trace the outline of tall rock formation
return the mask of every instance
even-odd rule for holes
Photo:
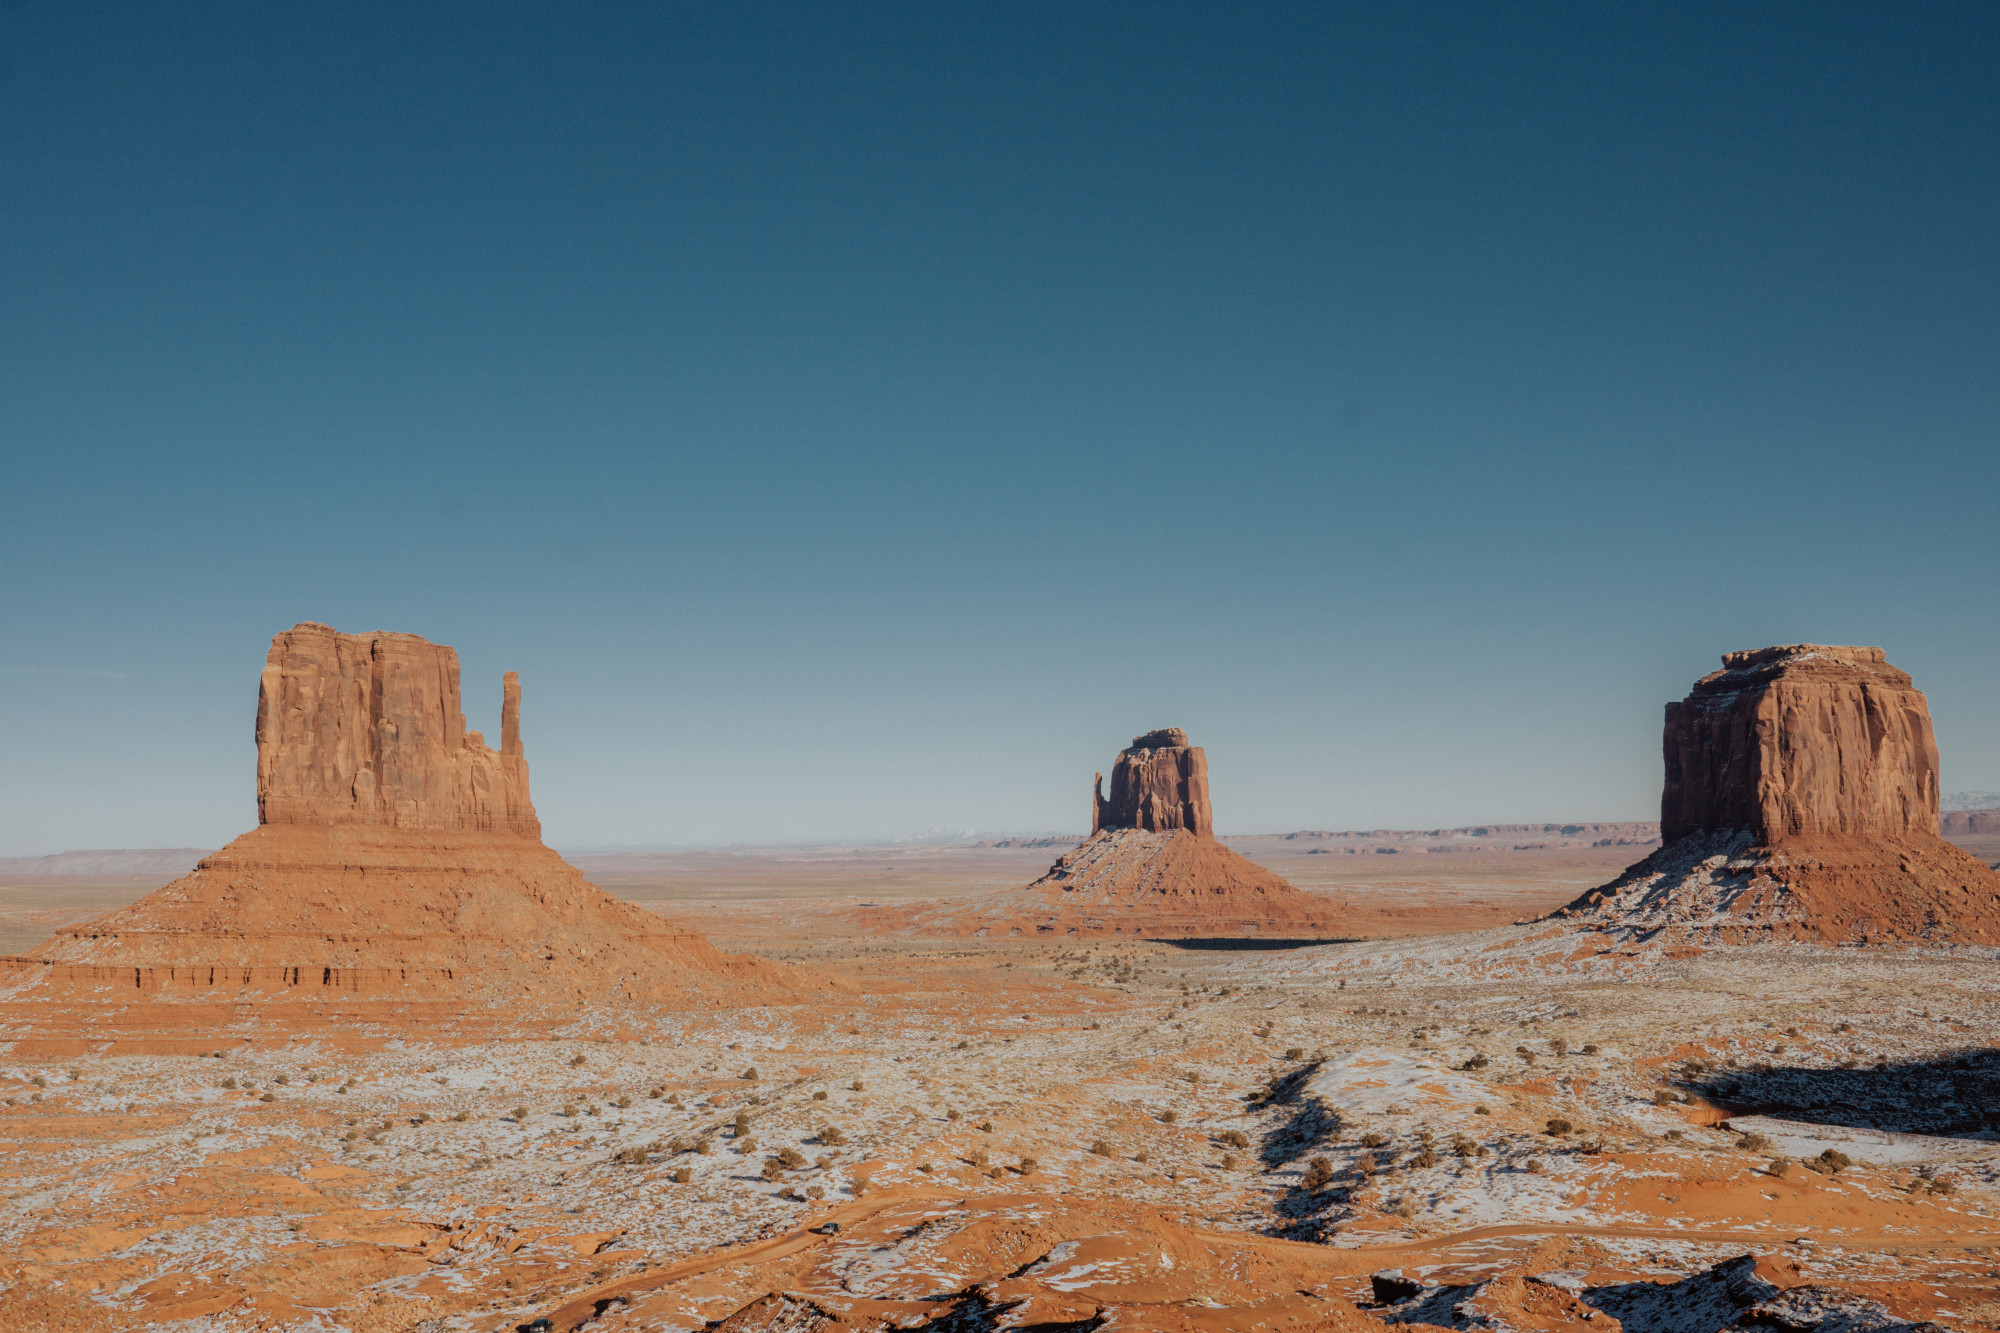
[[[1558,918],[1624,931],[1682,930],[1726,940],[1768,936],[1829,941],[1929,939],[2000,943],[2000,875],[1939,837],[1938,753],[1926,702],[1908,675],[1889,664],[1880,648],[1799,644],[1725,654],[1722,669],[1700,680],[1684,700],[1665,706],[1662,849],[1557,913]]]
[[[451,648],[403,633],[342,634],[323,624],[304,623],[275,636],[260,681],[256,724],[258,817],[263,824],[369,824],[409,829],[505,831],[539,839],[540,827],[529,798],[527,769],[519,738],[520,688],[516,672],[505,675],[501,751],[488,749],[480,732],[467,730],[462,710],[457,653]]]
[[[504,678],[500,751],[464,725],[456,652],[409,634],[344,635],[320,624],[302,624],[275,637],[260,682],[256,729],[259,826],[201,861],[193,872],[120,912],[66,929],[30,957],[0,960],[0,991],[46,986],[111,994],[183,997],[223,994],[507,1000],[518,1006],[616,1000],[696,1002],[725,995],[785,996],[824,985],[795,968],[719,953],[700,936],[603,892],[541,843],[520,733],[520,685],[514,672]]]
[[[1299,889],[1275,873],[1222,845],[1214,836],[1206,755],[1177,727],[1143,733],[1116,758],[1108,800],[1100,773],[1093,789],[1093,829],[1088,839],[1059,858],[1044,876],[1024,888],[921,913],[913,928],[930,933],[989,935],[1137,936],[1175,938],[1218,936],[1327,937],[1341,932],[1337,905]]]
[[[1123,828],[1162,831],[1185,829],[1201,838],[1213,838],[1206,755],[1202,748],[1190,746],[1186,732],[1179,728],[1166,728],[1140,735],[1116,758],[1109,801],[1102,792],[1103,775],[1098,773],[1094,786],[1092,831]]]

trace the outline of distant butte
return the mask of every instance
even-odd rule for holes
[[[1087,839],[1058,859],[1046,874],[1025,888],[980,899],[930,920],[923,928],[943,927],[951,933],[985,935],[1199,937],[1261,935],[1276,938],[1330,937],[1340,933],[1337,905],[1295,887],[1280,876],[1219,843],[1214,836],[1206,754],[1178,727],[1139,735],[1114,761],[1109,798],[1099,773],[1092,792],[1092,832]]]
[[[1926,940],[2000,944],[2000,874],[1940,837],[1938,755],[1926,701],[1907,674],[1889,664],[1881,648],[1799,644],[1726,654],[1722,669],[1700,680],[1684,700],[1665,706],[1661,849],[1556,913],[1555,918],[1630,934],[1672,929],[1726,940],[1771,937],[1838,943]]]
[[[520,735],[520,685],[514,672],[505,675],[500,750],[464,725],[455,650],[409,634],[344,634],[307,622],[275,636],[260,681],[256,729],[259,826],[201,861],[193,872],[117,913],[67,928],[29,957],[0,960],[0,982],[184,998],[224,994],[355,997],[428,995],[540,1004],[611,1000],[685,1001],[774,994],[809,982],[798,969],[718,952],[704,938],[603,892],[541,842]]]

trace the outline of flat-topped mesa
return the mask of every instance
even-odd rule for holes
[[[1725,654],[1724,669],[1701,679],[1683,701],[1665,706],[1662,838],[1666,844],[1696,833],[1745,832],[1762,846],[1813,835],[1896,837],[1938,834],[1938,754],[1926,702],[1908,674],[1888,664],[1881,648],[1799,644]]]
[[[1827,943],[1918,941],[2000,945],[2000,875],[1939,835],[1938,753],[1926,702],[1907,674],[1888,664],[1880,648],[1800,644],[1725,654],[1724,669],[1700,680],[1684,700],[1665,706],[1661,848],[1552,915],[1576,926],[1652,940],[1663,932],[1703,942],[1790,939]]]
[[[1098,773],[1094,784],[1092,830],[1128,828],[1161,831],[1185,829],[1202,838],[1213,838],[1207,764],[1204,749],[1190,745],[1186,732],[1179,728],[1164,728],[1140,735],[1116,758],[1109,800],[1103,795],[1103,775]]]
[[[507,672],[503,685],[502,745],[498,753],[487,746],[481,733],[467,730],[461,706],[459,661],[453,648],[404,633],[342,634],[323,624],[303,623],[275,636],[260,681],[256,726],[259,823],[300,825],[363,824],[418,830],[476,830],[540,838],[519,731],[520,690],[517,673]]]

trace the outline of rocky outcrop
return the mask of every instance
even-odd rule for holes
[[[505,831],[538,839],[540,826],[529,798],[528,773],[519,736],[520,686],[515,672],[504,677],[501,750],[488,748],[480,732],[467,730],[463,716],[457,654],[451,648],[405,633],[342,634],[323,624],[303,623],[275,636],[260,681],[256,726],[259,820],[265,824],[369,824],[411,829]]]
[[[1555,917],[1620,933],[1655,934],[1663,930],[1715,939],[1791,938],[1829,942],[1927,940],[2000,943],[2000,875],[1939,836],[1938,754],[1926,702],[1907,674],[1888,664],[1881,648],[1801,644],[1726,654],[1723,669],[1700,680],[1686,698],[1665,708],[1661,849],[1556,913]]]
[[[329,999],[439,997],[538,1006],[617,1001],[695,1004],[723,997],[788,996],[826,984],[792,967],[719,953],[700,936],[604,892],[540,842],[521,739],[519,679],[505,676],[500,751],[466,728],[459,707],[459,666],[454,650],[408,634],[344,635],[307,623],[276,636],[262,677],[257,718],[257,777],[261,825],[201,860],[191,873],[119,912],[67,928],[29,957],[0,960],[0,989],[47,988],[120,997],[308,996]]]
[[[1665,843],[1700,832],[1748,832],[1761,845],[1803,835],[1894,837],[1938,834],[1938,756],[1927,705],[1908,674],[1887,663],[1882,648],[1801,644],[1725,654],[1724,669],[1701,679],[1683,701],[1666,705],[1661,825]]]
[[[1206,755],[1200,747],[1190,746],[1186,732],[1179,728],[1164,728],[1137,737],[1114,761],[1110,799],[1103,795],[1103,774],[1097,774],[1093,789],[1092,834],[1102,829],[1186,830],[1201,838],[1213,838]]]

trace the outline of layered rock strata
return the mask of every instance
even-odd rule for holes
[[[456,652],[408,634],[341,635],[323,625],[302,624],[275,637],[260,683],[257,719],[259,827],[201,860],[193,872],[120,912],[66,929],[28,958],[1,960],[0,986],[53,984],[111,995],[313,994],[328,996],[447,996],[543,1003],[622,999],[676,1002],[818,985],[795,969],[719,953],[701,937],[601,891],[540,841],[520,734],[520,687],[514,672],[505,677],[500,751],[464,726]]]
[[[1558,918],[1623,932],[1653,933],[1666,928],[1719,939],[1775,937],[1835,942],[1931,939],[2000,943],[2000,875],[1939,836],[1937,749],[1926,702],[1907,674],[1888,664],[1881,648],[1801,644],[1725,654],[1722,670],[1701,679],[1685,699],[1665,706],[1661,849],[1555,914]]]

